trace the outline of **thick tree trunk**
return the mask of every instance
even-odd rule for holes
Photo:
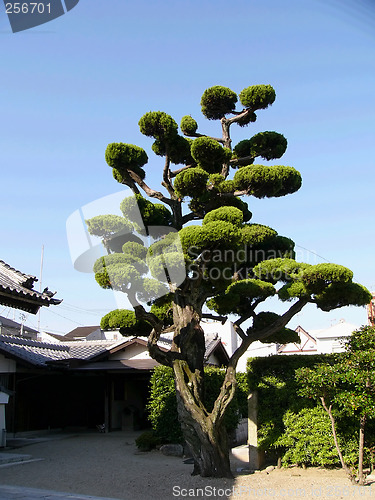
[[[199,387],[201,375],[199,374],[197,379],[197,373],[192,374],[183,361],[177,360],[173,364],[175,376],[177,404],[179,419],[184,438],[190,449],[194,460],[194,465],[193,476],[198,474],[204,477],[233,477],[230,467],[228,438],[222,420],[213,420],[212,414],[208,413],[203,404],[196,401],[194,396],[195,390]]]
[[[178,414],[184,438],[189,447],[194,459],[194,467],[193,474],[198,474],[204,477],[233,477],[230,468],[228,440],[223,422],[223,412],[208,412],[204,404],[204,363],[205,345],[204,332],[200,325],[200,309],[197,305],[191,306],[191,295],[187,304],[183,297],[179,297],[174,306],[174,321],[176,327],[172,349],[182,354],[181,358],[175,359],[172,364],[174,372],[175,380]],[[221,393],[219,397],[229,397]]]

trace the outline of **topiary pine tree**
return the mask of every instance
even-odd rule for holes
[[[352,304],[361,306],[368,303],[371,297],[365,288],[352,282],[353,272],[341,266],[332,264],[309,265],[295,262],[294,241],[277,234],[276,230],[250,221],[252,215],[241,196],[261,198],[286,196],[298,190],[301,185],[301,174],[290,166],[253,164],[258,157],[268,161],[280,158],[286,150],[287,142],[283,135],[270,131],[260,133],[232,147],[231,129],[233,125],[246,126],[256,120],[256,111],[269,107],[275,100],[275,90],[269,85],[255,85],[243,89],[239,95],[226,87],[214,86],[205,91],[201,100],[202,112],[207,119],[217,121],[221,127],[221,137],[211,137],[199,132],[196,120],[190,116],[182,117],[180,136],[176,121],[163,111],[148,112],[138,121],[141,133],[154,139],[152,151],[165,160],[162,175],[162,191],[155,190],[145,181],[148,156],[143,149],[130,144],[117,143],[107,146],[106,159],[117,181],[130,187],[133,192],[143,219],[141,224],[133,221],[133,229],[142,234],[152,234],[152,225],[159,228],[153,233],[156,241],[146,250],[142,249],[142,240],[132,240],[124,245],[121,253],[102,258],[96,265],[96,278],[101,287],[121,290],[128,295],[138,321],[146,321],[153,327],[147,339],[150,355],[160,363],[173,368],[175,380],[179,418],[184,436],[194,457],[194,473],[202,476],[231,477],[228,442],[223,423],[224,416],[235,391],[235,369],[238,361],[253,341],[286,342],[295,339],[295,333],[285,326],[308,302],[325,311]],[[234,327],[242,342],[230,359],[223,384],[211,411],[207,410],[203,396],[205,343],[201,318],[216,318],[224,323],[229,314],[235,316]],[[277,296],[287,307],[282,316],[272,312],[257,312],[268,298]],[[169,352],[159,349],[157,342],[165,327],[174,332],[172,346]],[[134,199],[126,198],[121,207],[128,222],[135,210]],[[241,109],[235,110],[239,96]],[[156,199],[159,203],[151,203],[150,198]],[[135,324],[132,317],[129,327]]]

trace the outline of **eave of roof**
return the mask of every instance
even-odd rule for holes
[[[47,306],[60,304],[62,300],[53,298],[47,293],[33,290],[33,285],[37,278],[31,275],[27,275],[13,268],[0,259],[0,304],[29,312],[33,314],[37,313],[41,306]]]

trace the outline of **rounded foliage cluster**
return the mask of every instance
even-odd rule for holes
[[[287,140],[283,135],[276,132],[266,131],[255,135],[250,139],[240,141],[234,148],[233,151],[237,158],[248,157],[254,158],[261,157],[269,161],[270,160],[280,158],[285,153],[287,146]]]
[[[175,164],[190,164],[194,162],[194,161],[191,155],[191,140],[183,137],[179,135],[173,137],[168,139],[168,141],[163,141],[158,139],[152,144],[152,149],[155,154],[159,156],[166,156],[167,154],[171,162]]]
[[[85,221],[88,227],[88,231],[91,235],[100,236],[98,237],[108,238],[121,231],[132,231],[132,226],[127,220],[120,216],[107,214],[94,217]]]
[[[214,86],[205,90],[201,99],[201,108],[204,116],[209,119],[220,119],[234,110],[237,100],[237,94],[227,87],[219,86]]]
[[[241,168],[236,173],[233,180],[235,187],[239,190],[244,191],[258,198],[270,197],[275,196],[282,187],[282,182],[275,168],[259,165],[254,165]]]
[[[261,342],[266,343],[277,343],[281,344],[296,343],[300,343],[300,339],[298,333],[295,331],[285,327],[279,328],[279,330],[263,339],[261,339]],[[249,328],[247,332],[257,331],[266,329],[272,326],[280,317],[278,314],[271,312],[261,312],[254,318],[252,327]]]
[[[145,259],[146,257],[147,252],[147,248],[143,245],[139,243],[135,242],[127,242],[122,246],[122,250],[124,254],[128,254],[140,259]]]
[[[195,197],[202,193],[206,190],[207,183],[209,175],[206,171],[199,167],[195,167],[184,170],[177,175],[174,182],[174,187],[176,194],[182,198],[186,196]]]
[[[233,207],[221,207],[211,211],[206,214],[203,220],[203,225],[204,225],[210,222],[219,221],[224,221],[229,222],[236,226],[240,226],[243,222],[243,215],[242,211],[237,208]]]
[[[102,272],[106,268],[111,268],[111,266],[116,266],[120,264],[131,265],[141,274],[147,273],[147,267],[143,259],[137,257],[137,256],[131,254],[117,253],[113,253],[100,258],[95,262],[93,270],[96,274]]]
[[[174,119],[169,115],[164,112],[158,111],[154,112],[149,112],[142,116],[142,117],[139,121],[139,125],[141,133],[145,135],[150,137],[154,137],[155,139],[164,140],[174,136],[177,134],[178,126]]]
[[[136,324],[136,319],[134,311],[125,309],[117,309],[108,313],[102,317],[100,324],[101,329],[106,330],[114,329],[118,329],[121,327],[132,327]]]
[[[276,292],[272,284],[254,279],[243,279],[230,284],[224,292],[211,299],[207,302],[207,306],[219,314],[235,314],[239,315],[246,314],[249,310],[253,301],[257,299],[264,299],[268,297],[273,296]]]
[[[183,133],[188,136],[193,135],[195,134],[198,128],[198,125],[195,119],[188,115],[185,115],[181,120],[181,122],[180,127]]]
[[[205,170],[210,173],[219,173],[222,169],[222,165],[231,159],[232,153],[230,149],[222,147],[216,140],[208,137],[199,137],[192,142],[191,149],[191,154],[195,161]]]
[[[202,242],[205,248],[217,248],[219,245],[223,247],[229,247],[236,246],[240,240],[240,236],[239,229],[231,223],[223,220],[217,220],[210,222],[208,222],[202,226],[201,234]]]
[[[252,112],[249,111],[244,115],[240,117],[236,120],[237,125],[241,126],[239,127],[243,127],[247,126],[249,123],[253,123],[257,120],[257,116],[256,113]]]
[[[145,176],[144,170],[141,168],[149,161],[146,152],[141,148],[135,145],[122,143],[111,143],[106,147],[105,157],[107,164],[114,169],[114,176],[119,182],[126,181],[128,177],[127,170],[133,171],[143,179]]]
[[[259,224],[245,224],[241,229],[241,242],[249,246],[262,244],[268,241],[273,239],[277,236],[277,232],[273,229],[267,226]]]
[[[125,218],[129,219],[132,222],[135,229],[140,232],[144,232],[144,228],[141,225],[143,221],[144,226],[170,226],[172,222],[172,214],[163,204],[153,203],[145,198],[141,194],[137,194],[126,198],[120,203],[120,208]]]
[[[265,109],[275,101],[276,95],[275,91],[271,85],[253,85],[255,86],[250,86],[242,90],[239,95],[240,101],[242,105],[246,108],[250,108],[253,110],[261,109]]]
[[[252,217],[252,213],[248,208],[248,204],[239,198],[235,196],[227,196],[223,197],[218,195],[215,199],[211,200],[213,206],[219,207],[224,206],[235,207],[242,211],[243,217],[244,222],[248,222]]]
[[[298,190],[301,186],[302,182],[300,173],[292,167],[280,166],[275,166],[251,165],[249,166],[240,168],[236,173],[233,180],[235,188],[242,191],[257,198],[272,197],[277,197],[292,193]]]

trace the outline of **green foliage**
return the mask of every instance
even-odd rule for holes
[[[306,408],[297,413],[288,410],[283,417],[284,432],[276,442],[274,446],[283,448],[286,450],[282,458],[283,466],[296,464],[298,465],[326,467],[339,464],[338,456],[333,439],[330,420],[327,414],[322,407],[315,407],[313,408]]]
[[[127,197],[120,203],[120,208],[125,218],[127,218],[132,224],[135,230],[140,233],[144,233],[144,227],[140,226],[142,221],[143,221],[144,226],[170,226],[172,222],[172,214],[163,204],[157,203],[153,203],[139,194],[135,194],[134,196]],[[141,222],[140,218],[140,214],[142,218]]]
[[[148,157],[145,151],[141,148],[135,145],[123,143],[112,143],[107,146],[105,154],[105,160],[109,166],[116,169],[121,172],[122,171],[128,169],[132,170],[143,167],[148,161]]]
[[[191,155],[191,140],[183,137],[179,135],[177,135],[172,138],[170,138],[166,141],[157,140],[152,144],[152,149],[155,154],[159,156],[166,156],[167,154],[171,162],[175,164],[190,164],[194,162],[194,161]]]
[[[245,224],[241,229],[241,242],[247,245],[258,245],[274,239],[277,235],[277,232],[273,229],[267,226],[259,224],[252,223],[250,224]]]
[[[219,173],[222,169],[222,165],[231,159],[232,153],[230,149],[222,147],[216,140],[208,137],[199,137],[192,142],[191,149],[191,155],[201,168],[202,167],[207,173]]]
[[[258,415],[258,442],[261,450],[275,450],[276,444],[285,432],[284,416],[288,411],[298,414],[302,409],[316,406],[315,401],[308,397],[298,397],[299,384],[296,379],[296,371],[300,368],[312,368],[320,363],[333,364],[338,355],[311,355],[307,356],[295,355],[280,355],[264,358],[253,358],[248,360],[247,369],[248,384],[251,391],[258,391],[259,410]]]
[[[132,226],[127,220],[120,216],[114,215],[99,215],[85,221],[87,225],[89,233],[92,235],[98,236],[106,239],[121,231],[132,231]]]
[[[242,105],[246,108],[250,108],[253,110],[261,109],[265,109],[275,101],[276,95],[275,91],[271,85],[253,85],[255,86],[250,86],[242,90],[239,95],[240,101]]]
[[[147,263],[151,272],[152,276],[157,280],[165,282],[167,273],[173,276],[182,276],[186,274],[185,263],[182,257],[181,252],[168,252],[161,255],[149,255],[147,259]]]
[[[219,314],[231,314],[229,313],[240,315],[245,314],[249,309],[253,301],[260,299],[264,299],[275,294],[275,290],[272,284],[258,280],[250,279],[246,279],[244,280],[240,280],[230,284],[223,293],[214,297],[207,302],[207,306]]]
[[[131,265],[141,274],[147,273],[148,269],[143,259],[138,258],[135,255],[127,254],[114,253],[100,258],[95,262],[93,270],[96,274],[97,273],[103,272],[104,268],[109,268],[109,273],[112,266],[117,266],[118,264],[122,264]]]
[[[136,320],[134,311],[125,309],[117,309],[110,312],[103,316],[100,323],[100,327],[104,330],[115,329],[122,327],[132,327],[136,324]]]
[[[283,135],[276,132],[266,131],[267,132],[262,132],[255,135],[250,139],[241,141],[234,147],[233,152],[237,158],[247,157],[251,157],[254,159],[257,157],[261,157],[269,161],[270,160],[280,158],[285,153],[287,146],[287,140]]]
[[[151,325],[145,321],[136,319],[134,311],[123,309],[117,309],[108,313],[101,319],[100,326],[103,330],[119,329],[121,334],[125,336],[136,336],[141,335],[146,336],[150,333],[151,329]]]
[[[208,249],[218,248],[218,244],[223,248],[237,247],[236,246],[240,240],[240,234],[238,228],[229,222],[222,220],[216,220],[218,221],[208,222],[202,227],[201,234],[202,242],[205,248]]]
[[[242,127],[243,127],[247,126],[249,123],[253,123],[256,121],[257,117],[256,113],[252,112],[248,112],[247,114],[237,119],[236,124]]]
[[[288,328],[284,327],[272,334],[261,340],[261,342],[266,343],[276,343],[280,344],[297,343],[301,343],[297,332]],[[247,333],[262,330],[272,326],[280,317],[278,314],[271,312],[261,312],[254,317],[253,326],[248,329]]]
[[[225,221],[230,223],[236,226],[241,226],[243,222],[243,215],[242,211],[237,208],[233,207],[221,207],[211,211],[204,217],[203,221],[203,225],[204,225],[210,222],[219,221]]]
[[[173,324],[173,308],[172,304],[173,298],[173,294],[169,293],[163,296],[156,299],[151,306],[151,312],[161,320],[162,320],[165,327],[169,326]]]
[[[308,264],[296,262],[294,259],[288,258],[276,258],[264,261],[254,267],[253,271],[255,275],[260,279],[274,283],[280,281],[289,283],[294,280],[299,280],[311,266]]]
[[[169,290],[166,285],[159,280],[154,279],[145,277],[142,282],[142,288],[137,294],[137,299],[143,302],[150,303],[158,297],[162,296],[168,293]]]
[[[174,186],[177,195],[182,198],[186,196],[194,197],[198,196],[205,191],[209,175],[206,171],[199,167],[194,167],[183,171],[178,174],[175,179]]]
[[[171,368],[163,366],[157,366],[153,371],[150,382],[150,398],[147,405],[148,415],[155,435],[160,439],[161,443],[183,443],[183,437],[178,419],[175,388],[174,383],[173,372]],[[247,415],[246,403],[248,391],[246,380],[244,376],[236,374],[239,381],[236,391],[235,397],[229,406],[224,422],[227,432],[231,432],[236,428],[239,421],[243,414]],[[220,390],[224,377],[224,370],[214,367],[205,367],[205,393],[203,401],[208,411],[212,410],[214,402]]]
[[[310,266],[304,270],[302,277],[302,281],[312,293],[318,293],[322,291],[330,284],[339,282],[344,283],[351,282],[354,273],[344,266],[327,263],[323,263],[312,266]]]
[[[201,107],[203,115],[207,118],[212,120],[215,119],[220,119],[227,114],[234,111],[237,100],[237,94],[227,87],[219,86],[214,86],[205,90],[201,99]]]
[[[100,286],[103,288],[110,288],[124,292],[132,285],[135,288],[140,288],[142,280],[139,272],[134,265],[121,263],[117,263],[112,265],[107,265],[100,271],[95,274],[95,278]]]
[[[137,448],[141,451],[145,452],[150,451],[160,445],[160,439],[157,437],[155,435],[152,431],[146,431],[141,434],[141,435],[137,437],[135,441]]]
[[[362,306],[366,305],[371,301],[372,295],[365,287],[359,284],[350,282],[343,283],[330,283],[325,290],[315,296],[316,305],[323,311],[329,311],[341,307],[351,305]]]
[[[122,249],[123,253],[128,255],[128,254],[140,259],[145,259],[147,254],[147,248],[142,244],[135,242],[126,242],[122,247]]]
[[[177,134],[178,127],[177,124],[172,117],[164,112],[157,111],[155,112],[149,112],[144,115],[139,121],[139,125],[141,133],[147,136],[152,137],[161,141],[171,139],[169,138],[174,138]]]
[[[321,401],[327,413],[329,406],[336,415],[336,419],[342,420],[356,418],[358,422],[358,429],[360,422],[364,433],[364,426],[367,421],[375,420],[375,378],[374,374],[375,364],[375,328],[366,326],[354,332],[345,345],[345,352],[336,363],[331,365],[319,364],[315,367],[296,370],[296,378],[300,386],[299,391],[301,395]],[[344,439],[343,449],[353,463],[353,449],[346,450],[347,443]],[[374,439],[372,435],[366,436],[368,446],[374,447]],[[362,448],[357,448],[358,463],[361,463]],[[346,425],[350,430],[351,434],[354,434],[350,426]]]
[[[188,115],[185,115],[181,120],[181,122],[180,127],[183,133],[188,136],[193,135],[195,134],[198,128],[198,125],[195,119]]]
[[[257,198],[285,196],[294,192],[300,188],[302,183],[300,173],[291,167],[281,166],[276,166],[250,165],[239,169],[236,173],[233,180],[235,189],[246,192],[246,194],[251,195]]]

